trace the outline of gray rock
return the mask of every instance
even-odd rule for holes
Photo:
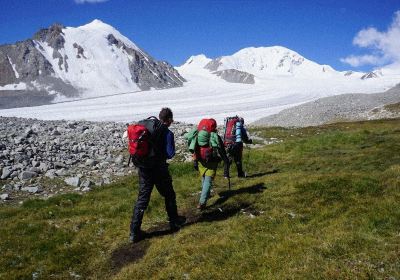
[[[22,191],[28,192],[31,193],[37,193],[41,191],[39,187],[35,186],[30,186],[26,187],[22,187],[21,190]]]
[[[19,177],[20,180],[28,180],[37,176],[37,173],[35,172],[28,171],[24,171],[20,173],[18,177]]]
[[[108,177],[103,177],[103,183],[106,184],[110,184],[111,183],[111,179]]]
[[[95,182],[96,187],[97,186],[103,186],[104,184],[104,183],[103,179],[101,179]]]
[[[67,185],[75,187],[79,187],[80,185],[80,178],[78,177],[69,177],[64,180],[64,181]]]
[[[84,192],[87,192],[91,190],[91,188],[89,187],[85,187],[81,190]]]
[[[85,163],[87,166],[94,166],[98,163],[93,159],[87,159]]]
[[[94,183],[92,181],[88,180],[84,180],[80,185],[80,187],[84,188],[88,188],[92,186]]]
[[[7,178],[11,175],[12,171],[13,170],[9,167],[5,167],[2,169],[2,173],[1,178],[3,180]]]
[[[3,186],[2,189],[2,190],[7,191],[12,191],[13,190],[13,186],[9,184],[7,184]]]
[[[22,187],[23,186],[19,183],[16,183],[13,188],[15,191],[20,191]]]
[[[56,176],[56,171],[55,169],[52,169],[48,170],[45,174],[45,176],[51,179],[54,179],[57,175]]]
[[[66,168],[66,165],[64,163],[60,162],[55,162],[54,164],[54,168],[58,169],[59,168]]]
[[[41,173],[41,169],[36,167],[31,167],[31,169],[30,167],[28,171],[36,173]]]
[[[24,132],[25,139],[26,138],[28,138],[33,132],[34,131],[30,128],[27,128]]]
[[[114,163],[121,164],[122,164],[124,160],[124,159],[123,155],[120,155],[116,157],[114,161],[116,162]]]
[[[42,172],[47,172],[49,170],[49,166],[45,163],[41,162],[43,163],[40,163],[39,168]]]
[[[16,137],[14,140],[14,144],[18,145],[21,144],[24,139],[24,137]]]
[[[1,194],[0,197],[1,200],[8,200],[9,198],[9,194],[5,193],[3,194]]]
[[[212,73],[220,77],[226,81],[231,83],[235,83],[254,84],[255,82],[254,75],[246,72],[241,71],[234,69],[226,69],[228,70],[217,71]]]
[[[67,170],[65,168],[61,168],[63,169],[57,170],[55,172],[56,175],[61,177],[62,176],[67,176],[68,174]]]

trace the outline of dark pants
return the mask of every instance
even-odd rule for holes
[[[239,142],[241,143],[236,143],[229,147],[228,150],[228,154],[229,158],[235,162],[237,168],[237,172],[239,177],[243,177],[244,175],[242,163],[243,147],[243,143]]]
[[[134,207],[130,227],[131,233],[134,234],[139,233],[142,222],[144,212],[148,206],[154,185],[158,191],[165,199],[165,207],[170,221],[174,221],[178,216],[177,212],[176,197],[174,190],[173,191],[172,179],[169,173],[168,166],[166,163],[152,168],[145,168],[139,167],[139,187],[138,198]]]

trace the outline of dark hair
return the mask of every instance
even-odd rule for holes
[[[159,119],[164,122],[168,121],[170,119],[172,120],[173,118],[173,114],[171,109],[167,107],[163,108],[162,108],[159,114]]]

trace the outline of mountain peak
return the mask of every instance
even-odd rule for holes
[[[200,55],[195,55],[190,57],[182,66],[189,66],[189,64],[192,68],[192,66],[199,67],[204,67],[207,63],[211,61],[211,59],[207,57],[203,54],[198,54]]]
[[[80,27],[83,27],[81,28],[94,29],[105,29],[107,30],[111,29],[116,30],[112,26],[98,19],[94,19],[94,20]]]
[[[292,55],[301,56],[296,52],[292,50],[282,46],[270,46],[268,47],[248,47],[240,50],[233,54],[232,56],[243,55],[255,55],[257,56],[265,54],[272,54],[277,55],[288,54]]]

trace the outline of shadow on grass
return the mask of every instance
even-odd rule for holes
[[[255,178],[260,177],[271,174],[277,173],[280,170],[276,169],[272,169],[272,170],[267,172],[263,172],[247,175],[246,178]]]
[[[243,209],[247,209],[251,207],[251,203],[245,202],[232,205],[222,205],[227,199],[235,195],[246,193],[254,194],[259,193],[266,189],[263,183],[244,188],[235,190],[221,192],[219,195],[221,196],[216,202],[202,211],[198,211],[197,209],[189,209],[181,213],[186,217],[186,222],[183,227],[187,227],[194,224],[204,222],[222,221],[236,215]],[[118,248],[112,253],[111,260],[111,266],[114,273],[117,273],[123,266],[134,263],[143,258],[150,244],[150,239],[156,237],[172,234],[176,232],[171,230],[168,223],[161,223],[149,229],[146,232],[143,240],[137,243],[131,244],[124,244]]]
[[[227,201],[227,200],[233,196],[238,195],[245,193],[254,194],[263,192],[266,188],[263,183],[259,183],[249,187],[233,190],[229,190],[220,192],[219,194],[220,198],[219,198],[209,207],[217,206],[222,204]]]
[[[144,240],[140,242],[135,244],[124,244],[112,252],[111,261],[111,266],[112,270],[115,274],[123,267],[128,264],[133,263],[141,259],[145,255],[150,244],[149,240]]]

